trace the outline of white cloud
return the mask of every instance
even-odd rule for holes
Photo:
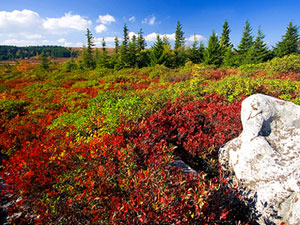
[[[151,33],[145,36],[145,40],[148,41],[152,42],[156,41],[157,37],[157,34],[159,33],[153,33],[155,32]],[[162,38],[165,37],[163,36],[168,37],[166,38],[170,41],[175,41],[175,33],[171,33],[173,34],[159,34],[161,39]]]
[[[24,46],[37,45],[38,43],[36,41],[32,40],[23,40],[11,39],[7,39],[9,40],[5,40],[0,43],[3,45],[9,45],[20,46]]]
[[[148,41],[152,42],[156,41],[157,37],[157,33],[153,33],[155,32],[151,33],[145,36],[145,40]]]
[[[101,33],[107,30],[107,28],[104,24],[100,24],[96,26],[95,29],[96,33]]]
[[[128,35],[131,40],[134,34],[136,37],[139,35],[133,32],[129,32]]]
[[[144,24],[154,25],[155,23],[156,18],[153,14],[153,16],[144,18],[145,19],[141,22]]]
[[[108,25],[109,24],[116,21],[114,17],[108,14],[107,14],[103,16],[100,15],[98,18],[97,22],[101,22],[100,23]]]
[[[131,22],[135,22],[136,20],[135,16],[133,16],[129,18],[128,21]]]
[[[61,38],[57,40],[57,42],[62,43],[66,42],[66,39],[62,38]]]
[[[21,11],[15,10],[11,12],[4,11],[0,11],[0,33],[4,33],[8,35],[13,35],[17,36],[17,34],[24,36],[25,35],[29,34],[33,35],[35,34],[43,28],[43,21],[39,14],[35,12],[30,10],[25,9]]]
[[[92,22],[90,20],[86,20],[86,19],[79,15],[73,15],[70,11],[63,16],[59,18],[48,18],[44,21],[43,25],[46,30],[53,33],[67,33],[66,29],[71,30],[83,31],[87,28],[90,27]]]
[[[205,41],[206,39],[204,36],[197,34],[193,35],[189,35],[191,36],[185,40],[192,42],[193,42],[196,37],[197,42],[198,41]]]

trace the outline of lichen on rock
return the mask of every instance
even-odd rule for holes
[[[300,119],[300,106],[296,105],[292,103],[261,94],[255,94],[245,99],[242,104],[241,117],[243,128],[243,132],[236,138],[228,142],[224,147],[220,149],[219,158],[223,169],[228,173],[228,177],[249,197],[249,193],[256,202],[253,211],[256,215],[257,219],[260,224],[280,224],[281,221],[291,225],[300,224]]]

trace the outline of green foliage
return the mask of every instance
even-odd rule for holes
[[[175,44],[174,49],[175,51],[180,48],[184,47],[185,40],[184,36],[184,32],[182,30],[182,26],[178,20],[177,23],[175,35]]]
[[[157,64],[158,65],[156,65],[152,67],[150,72],[149,73],[149,77],[150,79],[159,78],[164,74],[167,74],[165,73],[169,72],[169,70],[166,66]]]
[[[219,42],[218,37],[214,31],[213,32],[208,41],[208,46],[205,51],[204,54],[204,62],[209,65],[214,65],[219,66],[221,63],[221,51]]]
[[[151,66],[155,66],[157,64],[164,64],[166,59],[166,55],[164,50],[164,46],[165,46],[159,34],[157,34],[156,43],[155,41],[150,50],[150,56],[149,54],[150,60],[150,64]]]
[[[237,52],[239,63],[240,65],[250,63],[250,59],[249,52],[252,48],[253,46],[253,37],[251,33],[252,32],[252,28],[248,20],[247,19],[244,28],[242,37],[239,46],[238,44]]]
[[[281,58],[277,58],[277,57],[268,62],[267,65],[268,69],[272,72],[279,72],[283,73],[292,72],[300,72],[300,56],[298,55],[288,55]]]
[[[259,26],[258,31],[258,33],[256,38],[251,49],[250,49],[248,53],[249,55],[249,61],[253,63],[261,63],[267,61],[270,57],[270,53],[266,44],[263,40],[265,36],[262,32]]]
[[[6,118],[10,119],[16,116],[16,115],[20,115],[26,111],[24,107],[28,104],[26,101],[22,100],[11,100],[5,99],[7,100],[1,100],[0,103],[0,111],[1,115],[3,112],[4,114],[6,117]]]
[[[275,48],[274,49],[275,56],[280,57],[291,54],[299,53],[299,47],[298,43],[299,39],[299,35],[298,26],[292,24],[294,23],[290,22],[289,22],[285,35],[282,36],[282,40],[277,43]]]
[[[220,40],[220,46],[222,54],[223,59],[224,58],[228,48],[233,45],[230,43],[230,39],[229,36],[230,32],[231,32],[229,27],[228,22],[226,19],[223,25],[223,28]]]

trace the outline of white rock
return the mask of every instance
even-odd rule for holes
[[[293,225],[300,224],[300,119],[300,106],[296,105],[292,103],[261,94],[255,94],[244,100],[242,104],[241,117],[243,128],[243,132],[236,138],[227,143],[224,147],[220,149],[219,158],[223,169],[230,173],[229,178],[233,180],[241,190],[250,191],[256,202],[254,210],[258,218],[258,222],[262,224],[286,222],[285,224]]]

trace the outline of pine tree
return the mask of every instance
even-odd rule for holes
[[[133,35],[131,41],[128,46],[128,63],[130,67],[134,67],[136,66],[136,62],[137,46],[137,40],[135,35]]]
[[[220,46],[219,42],[218,37],[214,31],[213,32],[208,41],[208,45],[204,53],[204,62],[209,65],[214,65],[219,66],[221,63],[221,53]]]
[[[94,47],[95,46],[94,41],[94,37],[92,35],[91,31],[87,28],[86,36],[87,38],[87,48],[83,50],[83,59],[84,67],[90,69],[94,69],[96,64],[92,53],[92,47]]]
[[[127,67],[129,66],[128,59],[129,61],[128,56],[128,52],[129,38],[128,29],[126,25],[127,24],[124,24],[123,31],[123,40],[122,44],[120,48],[120,53],[121,63],[126,67]]]
[[[49,68],[49,63],[48,59],[45,54],[44,51],[43,51],[40,56],[41,63],[39,67],[43,70],[45,70]]]
[[[276,47],[274,48],[274,52],[277,57],[281,57],[287,55],[295,53],[299,53],[299,44],[298,46],[299,37],[298,26],[292,24],[292,22],[289,22],[285,35],[282,36],[282,40],[281,41],[277,43]]]
[[[182,30],[182,26],[179,21],[177,21],[177,25],[175,35],[175,45],[174,47],[175,51],[179,49],[180,47],[184,47],[185,40],[184,36],[184,32]]]
[[[114,40],[115,47],[114,50],[116,54],[119,52],[119,48],[120,48],[119,44],[119,40],[118,37],[115,37]]]
[[[146,42],[143,36],[143,32],[141,28],[139,32],[138,31],[137,46],[137,51],[140,52],[145,49],[146,45]]]
[[[203,58],[203,54],[202,56],[200,50],[198,46],[198,42],[196,37],[194,34],[194,40],[192,46],[192,48],[190,48],[189,53],[189,58],[193,63],[197,64],[201,62]]]
[[[230,30],[228,23],[228,22],[226,19],[223,25],[223,27],[222,34],[220,40],[220,47],[224,49],[225,49],[225,52],[229,46],[231,46],[229,35],[231,31]]]
[[[248,20],[246,20],[243,33],[242,38],[237,50],[236,49],[237,53],[239,62],[239,64],[245,64],[250,62],[251,60],[250,61],[249,51],[252,49],[253,45],[253,37],[251,33],[252,31],[252,29]]]
[[[165,60],[164,49],[164,44],[158,33],[157,36],[156,42],[152,45],[150,53],[150,62],[151,66],[153,66],[157,64],[163,64]]]
[[[233,53],[232,46],[229,46],[226,50],[222,63],[223,68],[224,67],[228,67],[228,68],[237,66],[236,57]]]
[[[107,52],[106,47],[106,43],[104,37],[102,39],[102,54],[105,54],[106,56]]]
[[[249,53],[251,63],[261,63],[267,61],[269,57],[269,51],[266,44],[263,40],[265,36],[261,30],[261,29],[259,26],[257,36],[253,44],[252,48]]]

